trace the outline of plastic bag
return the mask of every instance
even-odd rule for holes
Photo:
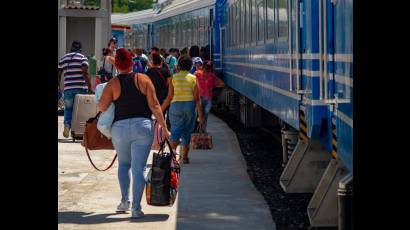
[[[111,134],[111,130],[112,124],[114,120],[115,107],[113,103],[111,103],[107,110],[104,112],[102,112],[99,118],[97,125],[97,129],[104,135],[109,139],[111,139],[112,135]],[[98,103],[100,99],[103,92],[103,90],[107,83],[97,84],[95,91],[95,96],[97,103]]]

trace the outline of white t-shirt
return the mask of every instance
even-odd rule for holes
[[[105,58],[105,64],[103,59],[103,61],[100,61],[99,65],[101,68],[104,64],[104,69],[109,73],[113,72],[113,76],[116,76],[116,71],[117,73],[115,66],[109,62],[108,57],[108,56],[103,57]]]

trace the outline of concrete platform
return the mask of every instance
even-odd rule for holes
[[[70,139],[62,138],[63,117],[58,118],[59,125],[58,136],[59,140],[58,193],[58,229],[149,229],[180,230],[193,229],[197,230],[204,229],[276,229],[267,205],[263,198],[254,187],[246,172],[246,165],[244,161],[235,135],[223,121],[211,115],[209,119],[209,131],[213,134],[214,150],[195,150],[190,153],[191,164],[181,166],[181,184],[179,194],[173,207],[154,207],[146,205],[144,193],[141,204],[146,216],[138,220],[130,220],[130,214],[116,214],[115,209],[120,199],[120,193],[117,178],[117,162],[108,172],[99,172],[93,169],[88,160],[80,142],[73,143]],[[93,157],[98,165],[107,165],[115,153],[107,151],[94,152]],[[147,163],[151,163],[152,154],[151,153]]]

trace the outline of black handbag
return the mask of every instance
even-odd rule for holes
[[[111,73],[108,73],[105,69],[105,63],[106,57],[104,57],[103,64],[103,66],[99,69],[97,73],[100,77],[100,83],[104,83],[109,81],[113,76],[113,67],[114,67],[112,64],[112,68]]]
[[[164,206],[173,205],[177,194],[179,181],[180,167],[175,155],[168,140],[164,140],[161,144],[160,148],[158,152],[153,154],[152,167],[146,179],[146,198],[147,204],[155,206]],[[170,152],[165,152],[165,144],[168,144]]]

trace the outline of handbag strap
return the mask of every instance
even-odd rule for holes
[[[117,158],[117,154],[116,153],[111,163],[104,169],[100,169],[96,167],[91,158],[87,148],[85,148],[87,156],[90,162],[95,169],[99,171],[105,171],[111,168],[115,162],[116,158]]]
[[[165,144],[167,144],[170,150],[171,154],[174,157],[172,158],[176,158],[176,155],[172,148],[172,147],[168,139],[164,139],[166,140],[163,140],[161,144],[159,149],[158,154],[161,154],[164,150]]]

